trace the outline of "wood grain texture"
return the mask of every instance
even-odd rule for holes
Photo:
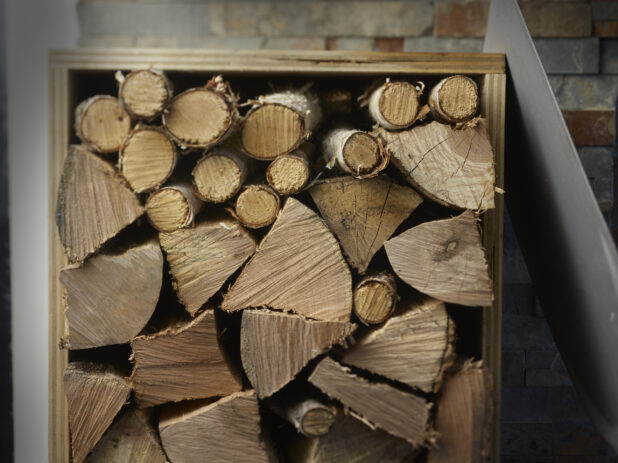
[[[471,119],[476,114],[479,104],[478,88],[475,82],[471,79],[462,75],[446,77],[433,87],[430,93],[428,103],[432,114],[435,119],[441,122],[454,124],[464,122]]]
[[[175,287],[179,300],[184,304],[187,311],[193,315],[218,291],[225,282],[255,251],[256,243],[252,237],[233,219],[225,217],[200,221],[194,228],[181,229],[171,233],[161,233],[158,237],[170,267],[170,271],[175,283]]]
[[[66,158],[58,189],[55,216],[59,235],[69,259],[74,262],[83,260],[89,255],[98,250],[100,246],[138,218],[143,212],[143,208],[138,199],[112,165],[81,146],[72,145]]]
[[[495,181],[494,166],[494,154],[488,136],[485,119],[476,119],[464,128],[458,130],[436,121],[404,131],[390,132],[381,128],[377,130],[378,135],[383,139],[391,155],[392,162],[401,172],[409,183],[416,187],[425,195],[439,204],[458,209],[485,210],[494,208],[494,185]]]
[[[328,226],[338,238],[351,266],[357,269],[361,274],[365,272],[372,258],[401,223],[406,218],[421,204],[423,198],[410,188],[396,184],[388,177],[380,176],[372,179],[358,180],[348,177],[335,178],[317,184],[310,189],[311,195]]]
[[[303,393],[293,389],[289,389],[276,395],[268,404],[269,408],[279,416],[293,425],[297,432],[309,437],[316,437],[328,434],[335,420],[336,414],[336,409],[326,401],[316,398],[309,394]]]
[[[384,383],[372,383],[350,372],[348,368],[327,357],[320,362],[310,376],[309,381],[330,397],[339,401],[372,425],[384,430],[396,437],[407,440],[414,447],[422,446],[433,436],[429,428],[429,413],[431,405],[421,397],[411,393],[404,392]]]
[[[281,195],[288,195],[297,193],[301,191],[309,181],[311,174],[311,164],[315,147],[311,144],[307,143],[288,154],[279,156],[269,164],[265,172],[268,183],[275,191]]]
[[[168,457],[175,463],[201,463],[205,461],[220,462],[255,463],[272,461],[260,435],[258,402],[254,390],[236,393],[207,405],[196,404],[192,407],[170,406],[164,408],[159,424],[159,430],[163,446]]]
[[[224,296],[222,308],[228,311],[234,311],[249,307],[267,306],[272,308],[295,312],[312,318],[336,321],[349,321],[352,305],[352,285],[350,273],[337,243],[317,214],[297,200],[289,197],[270,231],[263,239],[254,255],[247,264],[234,284]]]
[[[132,341],[134,369],[131,378],[136,400],[141,408],[169,402],[175,402],[183,400],[227,395],[241,390],[241,385],[232,373],[219,346],[214,310],[207,309],[191,321],[178,327],[173,327],[150,336],[139,336]]]
[[[280,199],[277,193],[269,186],[264,184],[257,183],[255,184],[247,185],[238,196],[235,205],[235,214],[239,221],[248,228],[255,229],[264,227],[273,223],[279,213],[280,207]]]
[[[410,229],[385,243],[386,253],[395,273],[404,281],[419,291],[442,301],[469,306],[490,306],[493,300],[492,283],[488,273],[487,263],[476,218],[470,210],[454,218],[427,222]]]
[[[72,462],[81,463],[86,457],[112,422],[115,416],[129,398],[131,388],[125,378],[117,373],[102,366],[86,362],[77,362],[69,364],[64,374],[64,385],[68,406],[68,415],[70,428],[72,452]]]
[[[370,115],[376,123],[389,130],[397,130],[406,128],[415,122],[420,108],[419,98],[422,91],[417,90],[416,86],[406,81],[397,81],[393,82],[387,81],[371,92],[371,94],[368,99],[368,110]]]
[[[375,177],[387,166],[389,159],[388,153],[384,148],[380,140],[370,133],[354,129],[337,128],[327,132],[322,141],[322,156],[327,169],[332,169],[336,167],[342,172],[359,179]]]
[[[344,343],[346,337],[355,330],[356,325],[345,322],[308,320],[298,315],[267,311],[247,310],[243,312],[241,327],[241,356],[244,369],[259,398],[272,395],[292,380],[311,359],[331,349],[334,345]]]
[[[153,227],[160,232],[173,232],[179,229],[188,227],[193,223],[196,216],[202,208],[203,204],[196,196],[188,183],[179,182],[170,184],[151,193],[146,201],[145,208],[148,220]]]
[[[354,303],[353,310],[358,319],[366,325],[383,323],[393,312],[399,299],[396,281],[393,275],[387,272],[382,272],[377,274],[366,276],[358,283],[354,290]]]
[[[116,75],[117,79],[120,83],[119,90],[119,98],[127,112],[135,119],[143,119],[147,121],[154,119],[162,113],[171,98],[173,93],[171,83],[162,71],[150,68],[148,69],[139,69],[131,72],[124,76],[121,73]]]
[[[92,149],[100,153],[107,154],[118,151],[131,129],[131,119],[117,98],[107,95],[96,95],[80,103],[75,110],[75,128],[76,134],[84,144],[88,145]]]
[[[204,201],[216,203],[222,203],[230,200],[238,193],[253,169],[251,160],[241,152],[238,141],[233,137],[230,141],[217,146],[211,150],[197,162],[192,172],[194,191]]]
[[[455,327],[442,302],[426,297],[416,299],[407,299],[401,302],[398,308],[398,314],[389,319],[384,325],[360,339],[349,349],[343,352],[340,358],[343,363],[401,382],[427,393],[437,392],[441,385],[444,372],[453,363],[454,355]]]
[[[69,266],[61,271],[60,280],[64,286],[66,294],[66,333],[62,340],[64,347],[71,349],[82,349],[126,343],[139,334],[151,317],[157,304],[162,284],[163,270],[163,257],[158,243],[153,240],[144,244],[131,248],[120,254],[114,255],[100,254],[89,259],[81,266]]]

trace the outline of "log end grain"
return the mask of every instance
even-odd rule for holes
[[[308,163],[303,159],[297,156],[291,155],[283,155],[276,158],[268,167],[266,171],[266,177],[270,186],[281,195],[288,195],[298,193],[307,183],[310,177],[310,169]]]
[[[376,174],[383,169],[378,168],[383,164],[384,155],[383,148],[378,140],[372,134],[361,132],[356,132],[347,139],[342,149],[342,157],[347,167],[347,171],[358,177],[364,177],[370,174]]]
[[[479,103],[478,89],[476,83],[471,79],[462,75],[455,75],[442,80],[432,89],[429,100],[430,107],[435,117],[442,122],[453,123],[459,123],[464,122],[475,116]]]
[[[193,212],[189,200],[178,188],[167,187],[156,191],[149,196],[146,202],[146,212],[149,221],[156,230],[163,232],[171,232],[187,226],[193,221]]]
[[[198,195],[204,201],[216,203],[221,203],[230,200],[237,194],[241,187],[244,180],[243,166],[233,157],[224,153],[213,152],[200,159],[193,170],[193,184]]]
[[[393,276],[386,273],[382,273],[377,275],[366,277],[356,287],[354,293],[354,312],[361,322],[368,325],[382,323],[391,316],[394,311],[399,298],[397,294],[396,282]]]
[[[131,129],[131,119],[117,98],[105,95],[98,95],[84,101],[76,108],[75,121],[75,126],[78,137],[86,144],[101,153],[112,153],[118,151]]]
[[[269,225],[276,219],[280,206],[280,200],[278,195],[270,188],[264,185],[249,185],[240,193],[236,201],[235,208],[236,215],[242,224],[249,228],[255,229],[264,227]]]
[[[419,109],[419,93],[414,85],[403,81],[385,83],[382,87],[377,105],[380,116],[386,122],[387,128],[394,129],[400,129],[408,127],[416,120]]]
[[[124,79],[121,84],[119,90],[119,97],[128,113],[136,119],[151,120],[161,114],[167,105],[172,93],[170,85],[165,76],[162,72],[152,69],[131,71]]]
[[[303,415],[300,424],[303,434],[309,437],[316,437],[324,435],[330,431],[335,419],[335,415],[332,409],[325,407],[317,407],[309,410]]]

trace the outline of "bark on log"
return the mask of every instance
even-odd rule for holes
[[[268,462],[273,461],[260,435],[260,418],[257,399],[254,390],[236,393],[211,404],[191,403],[187,406],[177,405],[164,408],[159,424],[160,435],[165,452],[173,463],[201,463],[205,461],[220,462],[251,463]]]
[[[119,98],[123,105],[126,111],[130,114],[132,118],[149,121],[159,116],[167,106],[173,94],[172,85],[163,72],[159,70],[150,68],[151,69],[135,70],[124,76],[119,71],[116,75],[116,78],[120,84],[119,89]]]
[[[148,197],[145,207],[148,219],[152,226],[160,232],[172,232],[190,226],[194,221],[203,204],[194,194],[189,184],[185,183],[178,183],[169,185],[154,192]]]
[[[227,217],[213,218],[200,222],[194,227],[180,230],[170,233],[160,233],[159,238],[161,246],[165,252],[179,300],[184,304],[187,311],[193,315],[215,294],[232,274],[255,252],[256,242],[237,222]]]
[[[432,406],[421,397],[411,393],[404,392],[384,383],[372,383],[350,372],[348,368],[327,357],[320,362],[310,376],[309,381],[330,397],[341,402],[369,424],[384,430],[394,436],[405,440],[415,447],[423,446],[434,437],[429,428],[429,411]]]
[[[175,169],[177,160],[177,151],[174,143],[163,130],[157,127],[145,126],[137,126],[124,142],[119,154],[119,170],[135,192],[140,193],[155,190],[167,181]]]
[[[435,86],[432,89],[429,96],[429,106],[433,116],[438,122],[454,124],[461,123],[469,120],[474,117],[478,109],[479,101],[478,89],[476,83],[471,79],[462,75],[457,75],[443,79]]]
[[[393,163],[410,183],[428,197],[439,204],[458,209],[485,210],[494,208],[494,157],[484,120],[480,119],[469,123],[465,128],[458,130],[435,121],[431,123],[400,132],[390,132],[379,128],[377,133],[385,141]]]
[[[277,312],[245,310],[242,317],[241,330],[241,356],[244,369],[259,398],[268,397],[279,390],[293,379],[311,359],[331,349],[334,345],[344,343],[346,338],[355,330],[356,325],[344,322],[307,320],[301,316]]]
[[[359,282],[354,291],[354,304],[353,308],[354,312],[360,321],[367,325],[382,323],[388,319],[394,311],[397,303],[399,299],[396,282],[393,276],[387,272],[383,272],[378,274],[365,277]]]
[[[75,109],[75,126],[76,134],[85,145],[100,153],[107,154],[119,151],[122,144],[131,131],[131,120],[129,115],[122,106],[118,99],[107,95],[97,95],[81,102]]]
[[[71,454],[73,463],[82,463],[87,456],[113,421],[114,417],[129,398],[130,392],[130,386],[124,377],[110,369],[87,362],[74,362],[69,364],[64,373],[64,387],[67,400],[68,417],[71,440]]]
[[[282,391],[268,403],[269,408],[273,411],[280,417],[293,425],[297,432],[307,437],[316,437],[328,434],[335,420],[336,414],[336,407],[315,398],[310,395],[295,390],[295,391],[287,393]]]
[[[235,214],[239,221],[245,226],[252,229],[262,228],[273,223],[279,213],[280,207],[280,199],[277,193],[273,189],[266,185],[262,184],[252,184],[246,186],[237,198],[235,205]]]
[[[235,378],[219,346],[214,310],[208,308],[193,320],[178,327],[173,327],[150,336],[139,336],[131,342],[133,353],[134,368],[131,379],[137,403],[140,408],[152,406],[168,402],[227,395],[242,390],[239,380]]]
[[[323,139],[322,146],[324,160],[328,169],[332,169],[336,166],[342,171],[360,179],[374,177],[386,167],[389,161],[389,157],[380,140],[370,133],[354,129],[337,128],[328,132]]]
[[[311,174],[311,165],[313,154],[315,148],[313,145],[306,143],[290,154],[283,155],[278,157],[270,163],[266,170],[266,178],[269,184],[275,191],[281,195],[289,195],[297,193],[301,191],[309,181]]]
[[[437,392],[441,386],[444,373],[452,364],[454,357],[455,327],[442,302],[426,297],[420,297],[416,299],[406,299],[401,303],[400,314],[392,317],[382,326],[357,341],[355,345],[341,354],[341,362],[399,382],[401,382],[427,393]]]
[[[246,154],[260,160],[272,160],[281,155],[289,153],[298,147],[310,134],[320,121],[322,114],[318,97],[310,91],[300,91],[295,92],[291,91],[276,93],[260,97],[245,118],[241,131],[241,143]]]
[[[74,262],[83,260],[89,255],[98,250],[100,246],[138,218],[144,211],[138,199],[112,165],[81,146],[74,145],[69,148],[58,190],[56,210],[56,222],[60,238],[70,261]]]
[[[289,197],[275,222],[268,233],[263,239],[254,255],[223,299],[222,310],[235,311],[250,307],[268,306],[272,308],[294,312],[317,319],[339,321],[349,321],[352,305],[351,275],[337,243],[317,214],[294,198]]]
[[[386,253],[395,273],[408,284],[423,293],[446,302],[470,306],[490,306],[493,300],[492,285],[476,219],[472,211],[466,211],[457,217],[425,223],[410,229],[385,243]]]
[[[380,176],[375,178],[361,181],[348,177],[330,179],[315,185],[310,189],[311,195],[330,229],[338,237],[349,263],[363,275],[374,255],[397,228],[422,202],[421,196],[408,187],[397,185],[388,177]]]
[[[420,106],[419,99],[423,89],[417,90],[416,86],[408,82],[402,81],[391,82],[387,81],[374,90],[369,97],[368,106],[368,111],[373,120],[381,126],[389,130],[397,130],[406,128],[413,124],[418,118]]]
[[[144,244],[131,248],[120,254],[114,255],[100,254],[89,259],[81,266],[73,265],[63,269],[60,274],[60,280],[65,289],[66,323],[62,346],[71,349],[82,349],[127,343],[141,332],[151,317],[157,304],[162,284],[163,257],[157,241],[152,240]]]

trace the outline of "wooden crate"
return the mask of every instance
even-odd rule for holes
[[[108,79],[114,71],[144,68],[151,66],[203,82],[217,72],[228,78],[239,79],[278,77],[309,79],[316,78],[349,79],[382,76],[429,79],[454,74],[465,74],[478,80],[481,96],[481,114],[487,118],[490,137],[496,156],[496,186],[503,187],[505,99],[505,57],[500,54],[383,53],[375,52],[318,52],[166,50],[152,49],[83,49],[52,51],[50,55],[49,245],[50,249],[49,340],[49,462],[65,463],[70,461],[68,417],[62,379],[68,360],[68,351],[59,349],[59,340],[64,331],[64,314],[61,285],[58,278],[60,269],[68,263],[55,226],[55,205],[57,188],[68,146],[75,141],[73,131],[73,110],[80,99],[96,93],[102,86],[102,76]],[[503,209],[503,197],[499,193],[496,198],[496,208],[485,213],[483,223],[483,238],[494,286],[494,306],[482,308],[481,344],[480,353],[494,378],[494,417],[492,425],[492,462],[499,462],[499,423],[500,401]]]

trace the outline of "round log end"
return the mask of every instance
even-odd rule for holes
[[[235,212],[239,220],[246,226],[250,228],[259,228],[270,225],[275,219],[279,211],[280,205],[279,197],[274,191],[267,187],[262,185],[249,185],[241,192],[236,201]]]
[[[299,192],[308,182],[310,175],[310,171],[306,162],[301,158],[291,155],[285,155],[277,158],[269,165],[266,171],[266,177],[268,182],[272,188],[282,195],[289,195]]]
[[[345,143],[342,150],[342,156],[348,171],[359,177],[374,173],[382,163],[383,159],[383,150],[378,140],[373,136],[364,132],[356,132],[349,137]]]
[[[388,319],[394,311],[398,300],[394,279],[390,276],[378,275],[374,277],[368,277],[362,281],[356,288],[354,292],[354,304],[353,309],[359,320],[368,325],[382,323]]]
[[[311,409],[303,415],[300,425],[303,434],[309,437],[317,437],[322,436],[328,433],[334,422],[335,416],[332,410],[327,407],[320,407]]]
[[[126,110],[133,117],[137,119],[150,120],[160,115],[168,103],[171,93],[168,83],[165,77],[162,73],[148,69],[134,71],[128,74],[119,89],[119,96]]]
[[[477,111],[479,102],[477,83],[465,76],[459,75],[447,78],[442,81],[436,96],[438,109],[446,120],[453,123],[466,121],[474,117]]]
[[[197,195],[204,201],[216,203],[221,203],[229,200],[235,196],[242,185],[242,174],[241,167],[230,157],[224,154],[213,153],[202,158],[196,165],[193,171],[193,182]]]
[[[415,86],[407,82],[389,82],[384,85],[380,97],[378,104],[379,110],[385,121],[392,126],[398,128],[405,128],[411,125],[415,121],[419,108],[419,96]]]
[[[101,153],[110,153],[117,152],[120,148],[125,139],[129,135],[131,128],[131,119],[129,115],[122,106],[119,100],[111,96],[96,96],[85,102],[77,108],[77,115],[76,119],[78,136],[85,143]]]
[[[146,211],[148,219],[154,228],[161,232],[172,232],[190,224],[193,219],[193,214],[189,201],[180,190],[172,187],[159,189],[150,195],[146,203]]]

